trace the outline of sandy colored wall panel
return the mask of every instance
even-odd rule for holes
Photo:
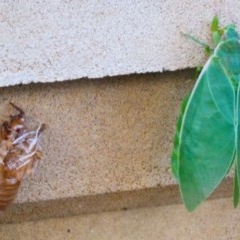
[[[193,83],[189,79],[193,72],[185,72],[162,74],[133,75],[126,77],[108,78],[100,81],[86,80],[50,84],[36,84],[11,87],[0,89],[0,104],[1,119],[6,118],[12,110],[7,102],[11,101],[24,108],[31,124],[36,126],[39,121],[45,122],[48,126],[42,137],[42,142],[44,154],[44,158],[35,176],[26,179],[23,184],[17,200],[18,204],[37,203],[48,201],[57,201],[63,199],[79,198],[79,197],[154,188],[158,186],[162,188],[175,184],[170,172],[170,158],[175,122],[179,109],[180,102]]]
[[[35,178],[25,184],[18,200],[22,202],[28,199],[35,201],[39,199],[52,199],[80,195],[85,195],[123,190],[129,190],[173,183],[168,173],[169,159],[176,116],[178,112],[179,103],[189,86],[186,80],[189,75],[182,73],[176,81],[171,81],[174,74],[131,76],[124,78],[114,78],[101,81],[91,81],[85,80],[55,84],[23,86],[1,89],[0,97],[2,102],[0,110],[6,115],[9,108],[7,102],[10,100],[23,107],[33,120],[46,122],[48,127],[43,137],[44,160]],[[28,195],[23,192],[29,190]]]
[[[81,80],[59,83],[35,84],[10,87],[0,89],[0,121],[7,118],[12,111],[8,103],[10,100],[25,109],[31,127],[41,122],[47,123],[48,127],[42,136],[42,146],[44,153],[44,158],[35,175],[24,180],[16,202],[4,214],[0,214],[0,222],[17,222],[43,219],[47,217],[57,217],[94,212],[171,204],[180,202],[179,190],[170,172],[170,158],[176,118],[179,112],[180,102],[195,82],[189,78],[193,76],[193,71],[180,71],[175,73],[131,75],[124,77],[105,78],[100,81],[92,80]],[[213,197],[222,197],[231,196],[232,179],[227,179],[217,191]]]

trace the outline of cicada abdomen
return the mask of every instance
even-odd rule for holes
[[[5,178],[0,181],[0,210],[2,211],[6,209],[9,205],[15,198],[17,194],[21,181],[18,180],[14,178]]]
[[[1,131],[0,154],[0,210],[5,210],[7,207],[15,198],[22,180],[26,174],[28,175],[33,173],[38,165],[42,155],[41,150],[39,143],[39,137],[45,126],[44,124],[40,124],[36,130],[30,130],[26,127],[25,122],[25,116],[24,111],[12,103],[10,103],[18,112],[18,114],[10,116],[10,120],[8,123],[7,121],[2,124]]]

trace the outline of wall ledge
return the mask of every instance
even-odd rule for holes
[[[170,71],[192,67],[203,64],[205,60],[202,48],[184,37],[180,32],[187,32],[207,42],[209,41],[209,24],[213,16],[217,12],[224,25],[233,21],[238,25],[240,18],[235,9],[240,8],[240,2],[235,0],[225,1],[186,1],[131,1],[63,1],[59,0],[49,1],[33,1],[21,0],[19,1],[1,1],[0,6],[1,10],[0,17],[1,38],[0,45],[0,86],[6,86],[18,84],[26,84],[32,82],[49,82],[69,80],[84,78],[98,78],[135,73],[140,73]]]

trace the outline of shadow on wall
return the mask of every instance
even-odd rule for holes
[[[56,200],[52,200],[34,203],[18,204],[13,205],[4,213],[0,214],[0,223],[8,223],[30,221],[55,217],[64,217],[82,214],[96,213],[98,212],[120,210],[126,210],[134,208],[159,206],[177,204],[181,204],[180,196],[177,184],[164,188],[160,186],[153,188],[140,190],[101,194],[96,195],[62,199]],[[229,197],[233,194],[229,190],[232,188],[232,179],[228,177],[213,194],[210,199],[223,198]]]

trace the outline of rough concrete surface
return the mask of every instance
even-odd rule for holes
[[[137,190],[160,187],[160,188],[169,187],[175,184],[170,171],[170,157],[176,118],[179,112],[180,102],[194,83],[189,79],[193,72],[184,71],[176,73],[136,75],[125,77],[108,78],[100,81],[92,80],[84,80],[50,84],[37,84],[0,88],[0,111],[1,119],[7,118],[11,111],[8,101],[16,103],[24,109],[30,121],[37,125],[39,121],[46,123],[48,127],[42,136],[42,146],[44,154],[44,159],[34,177],[27,178],[23,184],[17,200],[18,204],[35,203],[50,201],[50,206],[55,204],[54,201],[102,194]],[[10,210],[0,218],[3,221],[7,219],[8,214],[18,214]]]
[[[194,81],[189,79],[193,74],[192,70],[172,73],[135,75],[124,77],[107,78],[101,81],[91,80],[83,80],[59,83],[35,84],[3,88],[0,89],[0,118],[5,120],[12,111],[8,103],[10,101],[16,103],[25,110],[31,125],[37,125],[40,121],[46,123],[48,127],[42,136],[43,159],[35,176],[26,178],[21,187],[16,203],[0,216],[0,222],[15,222],[52,216],[63,216],[82,213],[95,212],[133,207],[169,204],[179,202],[179,192],[170,170],[170,158],[176,119],[179,112],[180,102],[191,87]],[[218,196],[230,196],[232,181],[228,180],[221,189]]]
[[[240,235],[240,228],[239,224],[240,218],[240,208],[233,209],[231,205],[231,199],[220,199],[208,201],[201,206],[193,213],[189,213],[184,209],[182,205],[167,205],[169,206],[114,212],[108,212],[96,214],[78,216],[67,218],[59,218],[51,219],[35,222],[26,222],[19,224],[4,224],[0,225],[0,232],[1,240],[10,240],[14,239],[25,240],[43,240],[47,239],[56,240],[64,239],[69,240],[77,240],[81,239],[88,240],[105,240],[109,239],[120,240],[183,240],[200,240],[204,239],[217,240],[238,240]]]
[[[116,1],[106,0],[80,1],[76,0],[72,1],[55,0],[51,1],[33,1],[22,0],[18,1],[0,1],[0,27],[1,31],[0,44],[0,86],[4,86],[22,83],[59,81],[77,79],[84,77],[95,78],[133,73],[160,72],[167,70],[173,70],[196,66],[202,64],[205,60],[202,48],[185,37],[180,32],[187,32],[204,41],[209,42],[210,38],[209,25],[213,16],[217,13],[224,24],[233,22],[239,25],[240,19],[237,9],[240,9],[240,2],[236,0],[223,1],[219,0],[185,1],[164,0],[158,1]]]

